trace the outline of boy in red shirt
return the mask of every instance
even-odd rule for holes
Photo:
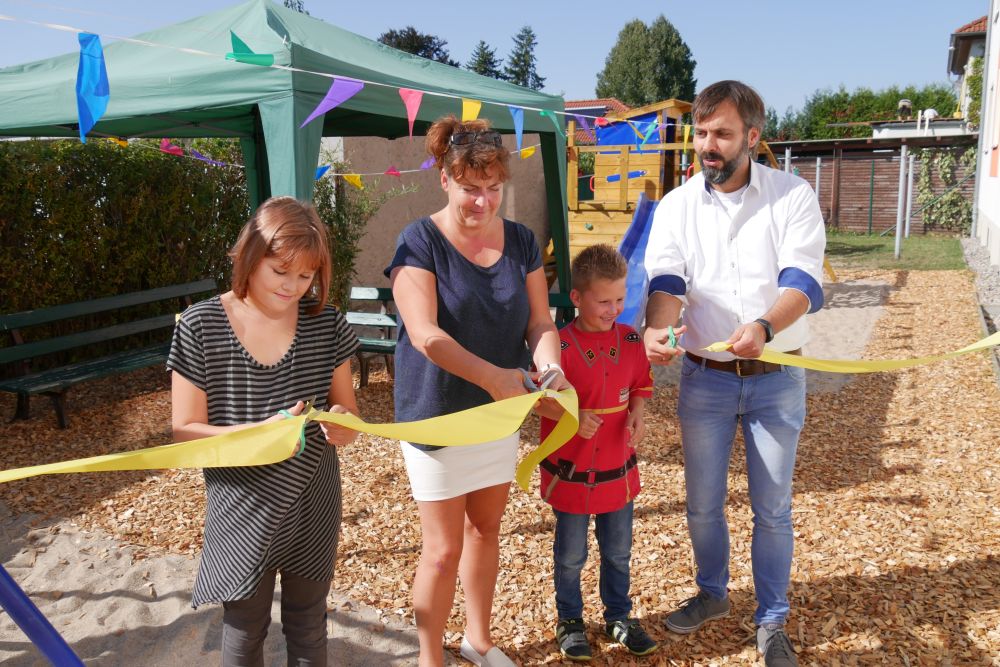
[[[591,514],[595,516],[595,529],[600,551],[600,588],[607,634],[635,655],[648,655],[658,648],[636,619],[628,618],[631,610],[629,571],[632,539],[633,500],[640,490],[635,447],[644,435],[644,400],[652,395],[652,375],[641,337],[630,327],[615,321],[625,305],[627,264],[623,257],[610,245],[594,245],[581,252],[572,263],[573,288],[569,296],[579,312],[578,317],[560,331],[562,371],[579,393],[580,423],[577,435],[541,463],[541,496],[555,512],[554,565],[556,601],[559,619],[556,634],[562,655],[574,661],[589,661],[592,655],[585,631],[580,575],[587,558],[587,541]],[[542,440],[552,430],[556,421],[543,417],[541,424]]]

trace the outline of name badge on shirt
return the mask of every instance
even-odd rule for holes
[[[624,403],[628,401],[630,392],[628,387],[620,389],[619,398],[619,403]]]

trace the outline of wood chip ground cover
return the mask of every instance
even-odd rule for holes
[[[861,376],[835,394],[812,394],[796,467],[794,507],[796,543],[788,629],[803,665],[1000,665],[1000,422],[996,415],[1000,393],[985,353],[909,370]],[[749,559],[751,526],[741,442],[737,443],[730,472],[729,520],[732,533],[732,614],[685,638],[664,630],[662,620],[679,602],[695,592],[685,518],[675,388],[663,387],[649,406],[648,435],[640,455],[644,488],[637,500],[632,568],[634,612],[663,647],[656,655],[637,660],[603,640],[594,541],[583,582],[596,665],[755,665],[752,620],[754,601]],[[419,551],[419,525],[397,443],[366,435],[341,453],[344,484],[343,534],[334,586],[340,594],[378,608],[385,617],[412,623],[410,586]],[[103,530],[138,548],[137,558],[166,553],[198,555],[204,507],[202,480],[197,470],[53,476],[0,485],[0,498],[13,511],[69,520],[88,530]],[[157,445],[169,442],[169,394],[166,374],[155,368],[83,386],[71,392],[71,428],[59,431],[47,400],[34,399],[31,421],[0,424],[3,469]],[[496,640],[523,665],[561,664],[554,638],[551,548],[553,520],[550,509],[537,498],[537,474],[531,494],[513,490],[502,528],[501,567],[493,622]],[[892,285],[864,356],[869,359],[921,356],[949,351],[981,338],[971,275],[963,271],[938,272],[852,272],[841,279],[877,278]],[[392,381],[380,370],[358,397],[363,412],[372,421],[392,420]],[[447,626],[449,646],[455,653],[464,621],[458,604]],[[538,421],[530,420],[522,431],[522,451],[534,444]],[[0,395],[0,415],[13,414],[13,399]]]

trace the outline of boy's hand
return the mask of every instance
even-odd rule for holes
[[[599,427],[603,424],[603,420],[593,412],[588,410],[581,410],[579,414],[579,425],[577,435],[584,439],[590,439],[595,435]]]
[[[627,418],[626,424],[626,428],[629,434],[629,444],[633,449],[637,449],[638,445],[645,435],[645,428],[643,414],[642,412],[630,412]]]

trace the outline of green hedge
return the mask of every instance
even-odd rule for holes
[[[249,213],[243,169],[208,166],[200,161],[162,154],[149,142],[123,148],[103,139],[88,142],[31,140],[0,143],[0,312],[14,312],[185,282],[207,277],[215,277],[221,286],[228,283],[227,250]],[[199,150],[221,159],[242,162],[236,144],[216,141],[200,143]]]

